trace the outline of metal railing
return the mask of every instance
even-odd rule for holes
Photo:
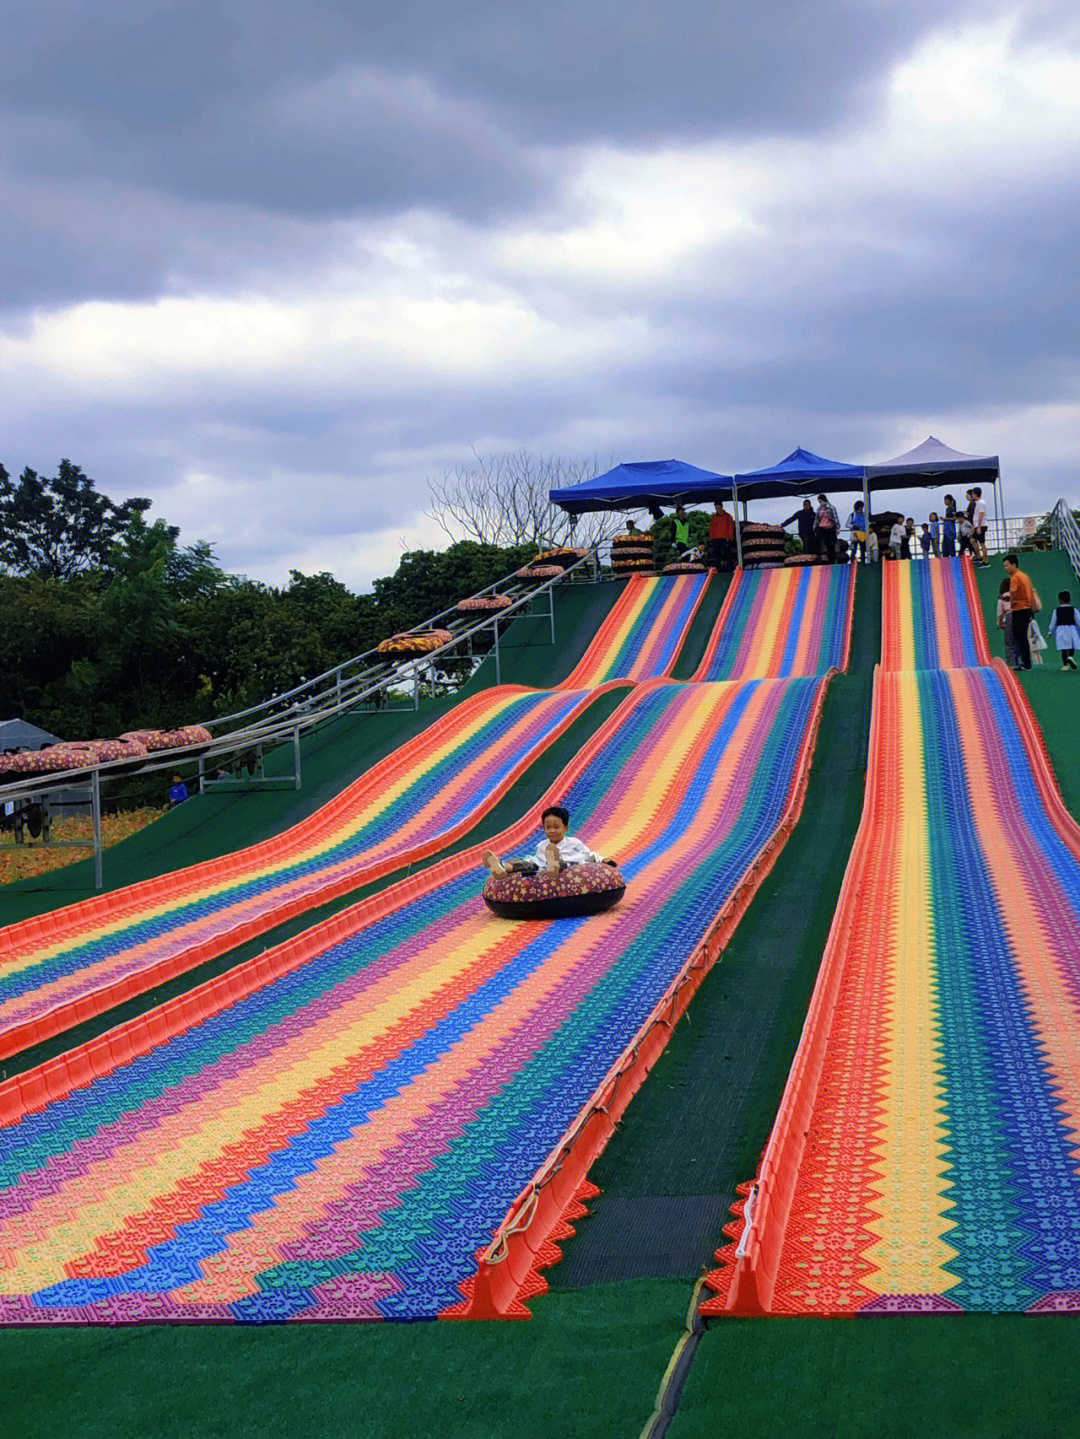
[[[207,742],[30,777],[0,785],[0,804],[30,802],[56,790],[84,786],[89,790],[94,838],[85,845],[94,851],[96,889],[102,886],[101,789],[103,781],[130,778],[196,764],[200,794],[207,789],[206,771],[219,761],[254,756],[257,778],[230,783],[229,788],[252,788],[259,784],[301,788],[301,738],[352,711],[384,709],[389,690],[412,687],[414,708],[418,708],[426,672],[432,685],[442,659],[475,659],[475,638],[489,631],[496,684],[501,684],[501,626],[526,611],[533,617],[550,619],[550,643],[556,643],[554,591],[561,583],[596,582],[600,573],[594,548],[572,566],[543,583],[525,588],[512,575],[489,586],[479,594],[510,593],[511,604],[476,621],[462,621],[453,607],[403,633],[419,633],[438,627],[438,621],[454,615],[451,640],[425,656],[393,661],[379,655],[379,664],[371,662],[377,651],[369,651],[259,705],[204,724],[213,737]],[[263,769],[264,752],[282,745],[292,746],[292,773],[266,778]],[[245,720],[239,727],[213,736],[214,726]],[[458,687],[472,677],[472,664],[459,678]],[[547,599],[547,608],[536,612],[536,602]]]
[[[1053,546],[1066,552],[1076,575],[1080,580],[1080,527],[1071,509],[1063,499],[1059,499],[1051,513],[1050,520],[1051,535]]]

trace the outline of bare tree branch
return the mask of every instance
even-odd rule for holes
[[[594,477],[612,464],[602,465],[597,458],[573,460],[558,456],[533,455],[526,451],[485,456],[473,451],[473,464],[461,464],[445,471],[441,479],[428,477],[430,501],[425,511],[453,541],[464,538],[501,546],[535,543],[542,548],[561,544],[598,545],[619,531],[625,524],[624,513],[598,512],[572,518],[549,501],[549,492]]]

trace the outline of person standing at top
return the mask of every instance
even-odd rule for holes
[[[915,527],[913,517],[907,517],[904,522],[904,528],[902,542],[901,557],[909,560],[913,558],[912,544],[915,539]]]
[[[1037,607],[1035,591],[1030,577],[1020,569],[1018,559],[1014,553],[1004,557],[1003,563],[1010,582],[1009,598],[1011,619],[1016,655],[1015,670],[1030,670],[1032,666],[1029,629]]]
[[[687,513],[683,505],[679,504],[675,509],[673,518],[674,526],[674,542],[675,548],[681,556],[691,548],[689,521]]]
[[[825,562],[831,564],[835,563],[839,523],[837,511],[824,494],[819,494],[817,498],[817,508],[815,516],[815,527],[819,542],[819,549],[824,552]]]
[[[898,560],[902,558],[905,541],[905,531],[902,523],[898,518],[890,528],[889,549],[892,558]]]
[[[717,499],[714,504],[714,512],[710,518],[709,529],[709,562],[719,571],[728,571],[734,568],[734,558],[735,522],[733,516],[726,511],[722,500]]]
[[[168,793],[169,808],[173,808],[185,801],[189,797],[187,788],[180,774],[173,774],[172,783]]]
[[[804,552],[810,554],[818,554],[819,550],[816,528],[816,517],[811,500],[808,498],[803,501],[801,508],[781,523],[784,528],[791,524],[797,523],[798,534],[803,546]]]
[[[973,499],[973,512],[972,517],[974,546],[977,564],[981,567],[988,567],[989,561],[986,544],[987,526],[987,514],[986,505],[982,497],[981,487],[974,487],[971,492]]]
[[[934,557],[940,557],[941,553],[941,523],[937,512],[931,512],[929,516],[929,530],[931,541],[931,546]]]
[[[858,563],[860,548],[862,561],[866,562],[866,545],[869,529],[864,500],[859,500],[854,502],[853,508],[848,518],[847,525],[851,533],[851,559],[853,563]]]
[[[956,557],[957,511],[955,497],[947,494],[944,498],[944,515],[942,523],[942,556],[946,558]]]

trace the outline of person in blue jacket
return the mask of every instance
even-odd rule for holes
[[[172,783],[168,793],[169,807],[175,807],[184,801],[189,797],[187,788],[180,774],[173,774]]]

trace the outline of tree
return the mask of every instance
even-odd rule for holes
[[[151,501],[136,497],[117,505],[96,490],[95,484],[80,468],[64,458],[55,477],[43,477],[27,467],[16,483],[0,464],[0,563],[17,574],[33,574],[43,579],[69,579],[78,572],[105,564],[112,546],[124,532],[132,516],[147,511]]]
[[[379,639],[395,631],[407,629],[453,606],[461,599],[474,594],[526,564],[536,553],[535,544],[506,548],[460,540],[443,552],[423,550],[405,552],[393,576],[377,578],[373,583],[373,594],[380,627]]]
[[[431,499],[426,511],[452,540],[465,537],[484,545],[507,547],[534,544],[540,548],[566,544],[595,545],[617,533],[625,524],[624,514],[599,512],[572,517],[550,502],[549,491],[595,477],[601,470],[598,459],[575,461],[556,456],[532,455],[525,451],[484,456],[473,451],[474,463],[444,471],[442,479],[427,479]]]

